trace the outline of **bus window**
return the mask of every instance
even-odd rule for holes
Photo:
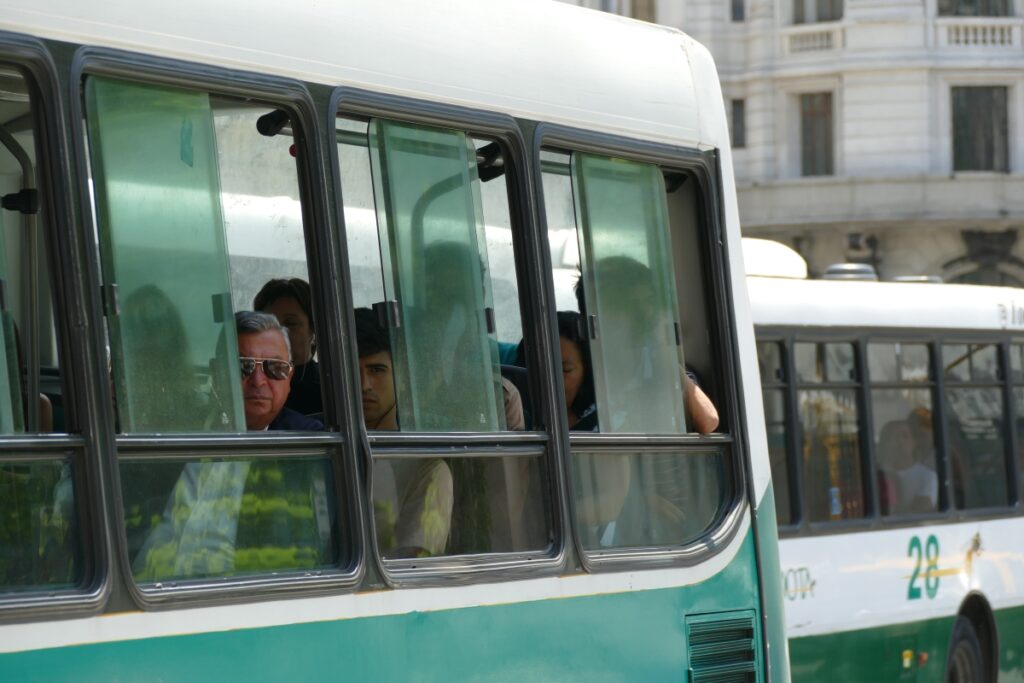
[[[293,311],[279,305],[281,296],[263,297],[266,316],[236,319],[236,312],[251,310],[268,280],[307,282],[306,253],[295,158],[290,152],[292,138],[269,135],[261,122],[268,114],[291,126],[285,111],[196,91],[90,76],[85,81],[86,119],[106,303],[117,432],[130,435],[233,432],[290,430],[323,431],[323,424],[288,407],[297,386],[296,368],[312,364],[312,313],[306,284],[304,337],[296,332]],[[147,460],[145,439],[119,450],[122,497],[129,555],[136,581],[145,582],[320,569],[336,564],[340,555],[332,494],[335,489],[327,450],[311,457],[309,447],[273,459],[245,457],[244,448],[228,457],[183,446],[175,457]],[[322,411],[317,381],[307,413]],[[243,368],[239,356],[257,358]]]
[[[361,391],[364,425],[371,434],[400,432],[496,433],[523,430],[531,426],[530,396],[523,367],[512,367],[522,329],[509,204],[505,152],[498,143],[457,130],[433,128],[380,119],[357,120],[339,116],[336,130],[362,386]],[[514,457],[392,457],[384,443],[373,442],[375,523],[379,550],[388,559],[544,549],[550,540],[541,455]]]
[[[853,364],[854,348],[851,343],[830,343],[796,342],[794,350],[798,382],[797,400],[800,422],[804,496],[807,518],[812,522],[861,518],[865,516],[863,477],[859,437],[860,419],[857,404],[856,371]]]
[[[49,266],[45,258],[48,215],[37,207],[36,194],[41,174],[38,169],[40,144],[33,84],[15,65],[0,64],[0,193],[5,207],[0,211],[0,521],[0,597],[40,590],[52,591],[77,586],[85,575],[77,514],[76,483],[82,452],[73,447],[50,452],[26,449],[23,444],[5,444],[6,437],[23,439],[32,434],[70,431],[65,414],[50,288]]]
[[[940,507],[942,488],[938,477],[933,418],[933,388],[929,348],[926,344],[870,342],[867,349],[875,450],[876,478],[878,483],[880,513],[884,515],[936,512]]]
[[[1024,344],[1014,342],[1010,347],[1011,371],[1011,381],[1013,385],[1013,391],[1015,410],[1014,428],[1016,435],[1017,450],[1018,498],[1024,497]]]
[[[763,395],[764,407],[777,520],[779,525],[788,525],[794,523],[790,490],[791,473],[788,457],[788,418],[786,382],[783,362],[782,343],[773,341],[759,341],[757,348]]]
[[[548,233],[558,305],[568,307],[559,316],[567,420],[571,430],[616,434],[684,435],[698,432],[689,383],[714,379],[703,290],[699,183],[688,172],[668,172],[656,165],[590,154],[543,150],[541,155]],[[688,544],[715,524],[727,496],[725,452],[716,449],[666,447],[655,453],[617,450],[605,450],[573,448],[573,491],[578,528],[587,550]],[[578,388],[574,378],[580,365],[583,369]],[[685,281],[677,281],[676,273],[685,273]]]
[[[959,509],[984,508],[1007,505],[1009,501],[1004,430],[1006,418],[998,361],[998,346],[993,344],[945,344],[943,348],[943,364],[945,371],[946,428],[955,505]]]

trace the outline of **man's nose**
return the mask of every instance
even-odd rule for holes
[[[263,371],[262,364],[257,364],[254,368],[253,372],[245,379],[251,384],[257,386],[268,384],[268,379]]]
[[[372,390],[372,386],[369,379],[369,373],[361,368],[360,371],[360,375],[361,389],[364,393]]]

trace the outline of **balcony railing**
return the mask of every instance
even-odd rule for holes
[[[793,55],[827,52],[838,50],[844,47],[844,39],[843,28],[839,23],[831,23],[798,25],[787,27],[782,30],[783,53]]]
[[[935,43],[937,47],[982,47],[1022,49],[1022,27],[1024,27],[1024,19],[1017,18],[937,17],[935,21]]]

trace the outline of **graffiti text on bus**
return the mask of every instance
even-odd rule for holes
[[[785,596],[792,601],[799,599],[814,598],[815,581],[812,577],[808,568],[803,567],[785,570],[783,579]]]

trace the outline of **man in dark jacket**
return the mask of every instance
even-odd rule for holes
[[[323,423],[284,406],[290,391],[292,374],[294,370],[287,333],[275,316],[266,313],[242,311],[235,314],[246,426],[249,431],[279,430],[323,431]]]

